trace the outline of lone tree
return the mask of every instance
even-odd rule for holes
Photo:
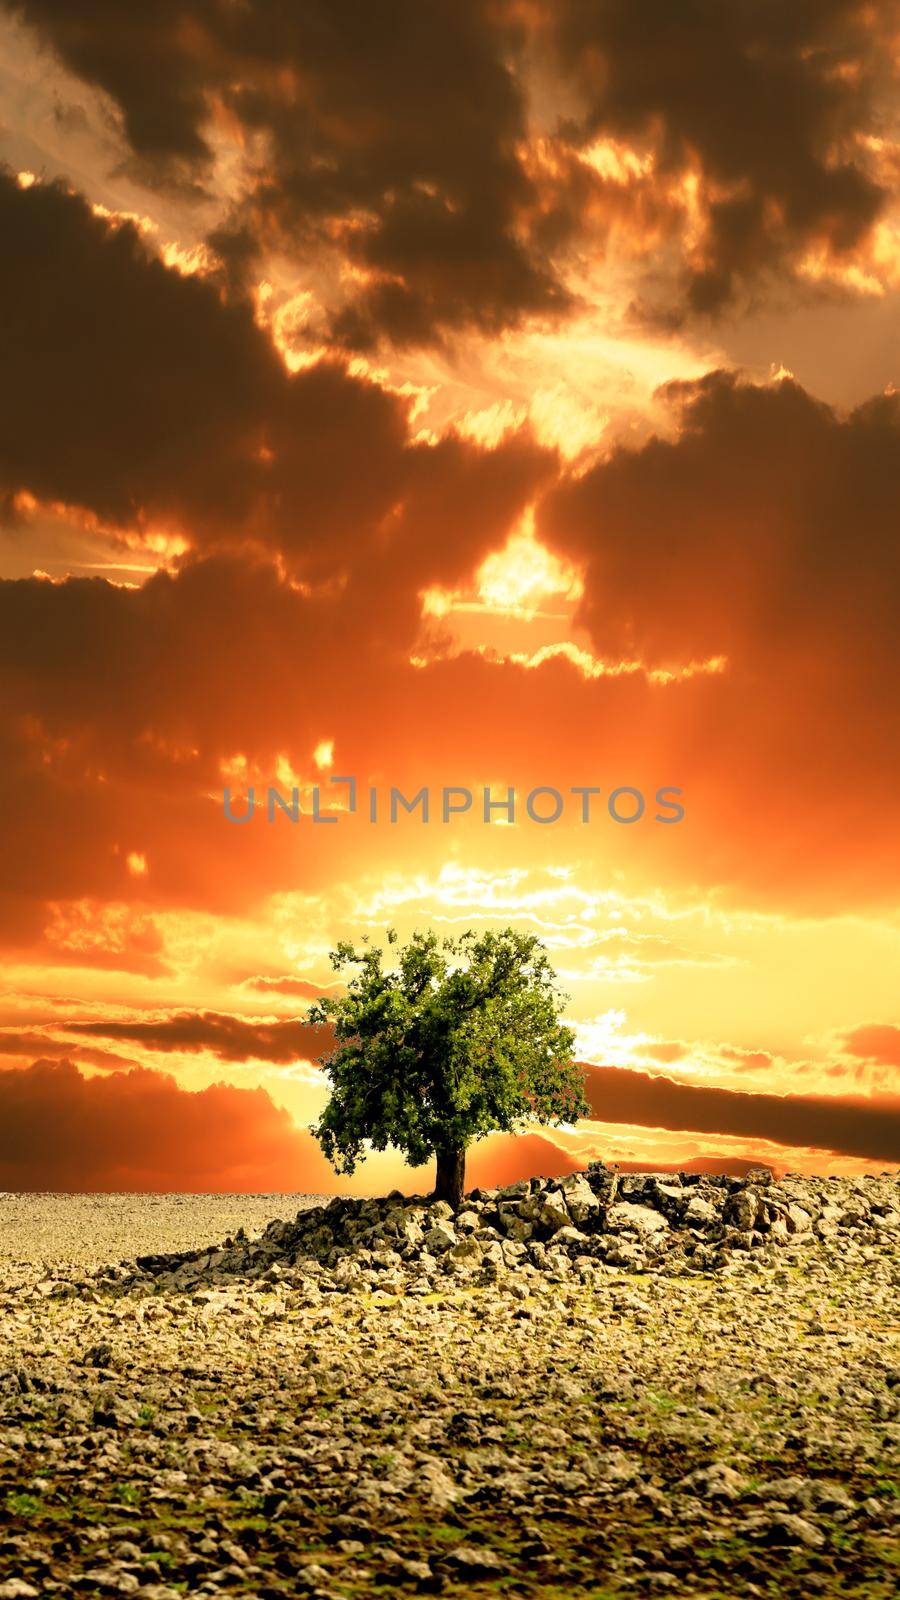
[[[417,933],[399,950],[395,970],[385,971],[383,950],[364,941],[362,949],[341,941],[330,957],[335,972],[351,972],[343,997],[319,999],[310,1010],[309,1021],[332,1025],[337,1047],[320,1061],[332,1084],[332,1096],[313,1132],[336,1170],[351,1174],[369,1146],[382,1151],[388,1144],[400,1148],[413,1166],[436,1156],[436,1196],[457,1207],[464,1193],[466,1149],[472,1141],[493,1130],[512,1131],[527,1123],[573,1122],[587,1111],[583,1075],[572,1059],[573,1034],[560,1020],[566,997],[559,993],[545,950],[536,936],[509,929],[440,940],[433,932]],[[388,945],[397,944],[396,932],[388,930]]]

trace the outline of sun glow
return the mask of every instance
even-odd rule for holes
[[[422,592],[422,610],[425,617],[443,618],[454,612],[483,612],[526,620],[547,614],[544,608],[548,602],[564,606],[565,610],[554,614],[565,617],[583,592],[582,578],[576,567],[557,556],[538,541],[534,532],[534,509],[529,507],[502,550],[490,553],[481,564],[470,589],[452,591],[434,587]]]

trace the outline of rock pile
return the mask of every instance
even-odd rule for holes
[[[527,1179],[500,1189],[475,1189],[455,1212],[448,1203],[393,1193],[382,1199],[337,1198],[299,1212],[293,1221],[273,1221],[255,1241],[241,1231],[216,1248],[145,1257],[102,1273],[109,1287],[196,1291],[238,1278],[305,1288],[310,1296],[349,1290],[426,1294],[449,1278],[478,1282],[586,1279],[609,1270],[670,1273],[752,1270],[781,1250],[815,1246],[839,1248],[843,1259],[860,1261],[876,1255],[889,1238],[900,1238],[900,1175],[858,1178],[774,1178],[766,1168],[741,1177],[680,1175],[623,1175],[596,1162],[585,1171],[556,1180]]]

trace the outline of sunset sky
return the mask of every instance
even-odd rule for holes
[[[335,1189],[339,1185],[306,1130],[324,1102],[323,1039],[304,1011],[333,980],[327,954],[338,938],[513,925],[540,933],[567,994],[595,1121],[485,1143],[469,1163],[473,1182],[570,1169],[594,1158],[649,1165],[763,1162],[791,1170],[882,1171],[900,1160],[900,4],[769,0],[383,0],[0,0],[0,1189]],[[300,789],[302,818],[229,825],[222,801]],[[352,1188],[428,1184],[388,1153],[367,1163]],[[432,792],[432,818],[385,812],[390,786]],[[559,822],[533,823],[523,800],[538,785],[567,796]],[[632,826],[609,818],[608,793],[638,788],[648,809]],[[519,796],[516,820],[480,817],[484,786]],[[682,789],[683,822],[655,823],[657,787]],[[443,787],[471,788],[473,811],[441,823]],[[345,775],[358,778],[358,809],[320,826],[310,813],[346,805]],[[572,788],[599,789],[586,823]]]

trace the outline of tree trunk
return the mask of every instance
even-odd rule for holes
[[[464,1192],[465,1172],[465,1148],[438,1149],[434,1198],[445,1200],[455,1209],[461,1204]]]

